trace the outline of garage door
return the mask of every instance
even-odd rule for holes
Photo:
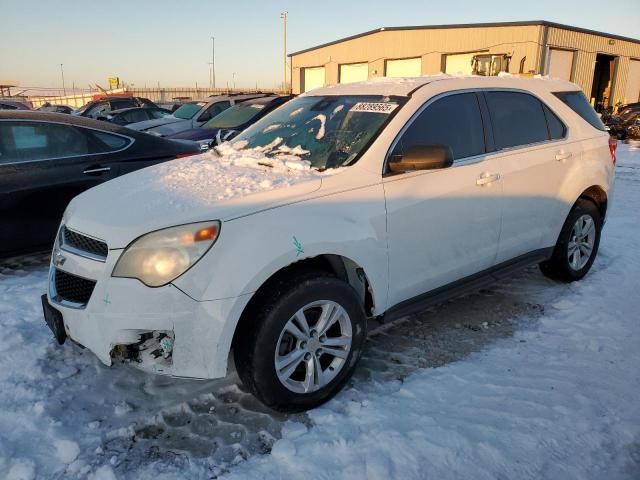
[[[549,49],[549,64],[548,75],[553,78],[557,78],[570,81],[572,72],[574,52],[565,50],[553,49]]]
[[[385,76],[390,77],[416,77],[422,75],[422,61],[420,57],[418,58],[413,58],[397,60],[387,60],[386,63]]]
[[[474,53],[456,54],[446,55],[445,66],[445,73],[452,74],[472,74],[472,69],[471,60],[478,52]]]
[[[325,67],[312,67],[310,68],[304,68],[302,71],[302,91],[304,92],[325,86]]]
[[[630,60],[629,73],[627,80],[627,84],[625,98],[625,103],[632,103],[640,101],[640,60]]]
[[[358,64],[347,64],[339,66],[339,83],[350,83],[355,82],[364,81],[368,79],[368,63],[360,63]]]

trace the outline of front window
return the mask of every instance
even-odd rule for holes
[[[251,126],[234,139],[232,143],[234,148],[259,148],[267,155],[274,155],[299,152],[302,159],[310,162],[311,166],[318,169],[335,168],[349,165],[356,161],[382,129],[389,119],[406,100],[402,97],[392,97],[376,95],[351,95],[347,96],[303,96],[286,103]]]
[[[196,102],[194,103],[188,103],[181,106],[173,113],[173,116],[182,119],[188,120],[194,117],[198,111],[200,111],[202,107],[207,104],[204,102]]]
[[[228,128],[235,128],[249,121],[260,113],[265,106],[264,104],[252,104],[240,103],[224,111],[213,118],[203,125],[203,128],[217,129]]]

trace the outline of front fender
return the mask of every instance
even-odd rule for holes
[[[202,301],[236,297],[255,292],[270,277],[283,268],[299,260],[325,254],[333,254],[349,258],[363,268],[370,284],[375,303],[375,314],[380,313],[386,308],[388,269],[386,228],[386,212],[382,184],[377,184],[357,189],[316,198],[276,208],[223,223],[220,238],[209,253],[188,272],[173,283],[194,299]]]

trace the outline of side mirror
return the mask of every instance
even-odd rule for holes
[[[200,115],[200,117],[196,120],[199,122],[205,122],[211,119],[212,118],[210,113],[208,112],[204,112],[204,113]]]
[[[453,154],[451,148],[441,145],[411,145],[403,155],[392,155],[388,163],[389,170],[393,173],[403,173],[408,171],[425,170],[433,170],[451,167],[453,163]]]

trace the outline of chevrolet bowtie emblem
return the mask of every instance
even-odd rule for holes
[[[61,266],[65,263],[66,259],[66,258],[60,251],[56,251],[53,256],[53,262],[55,266]]]

